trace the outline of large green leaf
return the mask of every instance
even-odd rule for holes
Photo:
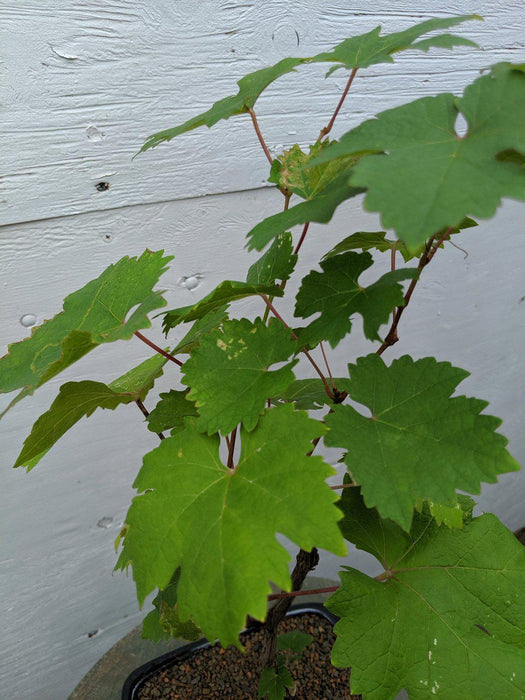
[[[276,370],[269,371],[270,365],[287,360],[297,349],[289,331],[276,319],[271,319],[267,326],[258,318],[253,323],[247,319],[226,321],[221,330],[213,331],[203,338],[183,367],[184,378],[182,382],[191,388],[189,398],[195,402],[200,416],[199,428],[209,434],[219,431],[224,435],[229,433],[240,421],[249,432],[255,427],[268,398],[284,390],[294,379],[292,368],[297,361],[293,361]]]
[[[360,275],[373,264],[372,256],[368,253],[347,252],[327,259],[320,263],[323,272],[311,271],[303,280],[296,299],[295,316],[306,318],[319,311],[321,315],[299,333],[300,342],[306,345],[314,345],[326,338],[334,348],[352,328],[351,316],[358,312],[363,318],[364,335],[371,340],[379,340],[378,333],[380,326],[388,321],[393,308],[403,305],[403,288],[399,281],[414,278],[418,272],[414,269],[400,269],[386,273],[374,283],[364,288],[359,282]]]
[[[339,143],[332,146],[319,157],[319,162],[366,151],[354,168],[350,181],[353,186],[366,188],[365,209],[380,212],[384,227],[394,228],[410,249],[416,248],[437,231],[457,224],[466,216],[485,218],[493,216],[503,197],[525,199],[525,170],[511,159],[497,160],[498,153],[509,150],[525,154],[525,120],[519,117],[525,113],[525,73],[509,66],[478,79],[465,89],[463,97],[458,99],[448,93],[420,99],[400,107],[385,111],[344,135]],[[468,124],[467,134],[461,138],[455,131],[455,123],[459,113],[463,114]]]
[[[360,250],[367,251],[372,249],[381,252],[385,252],[395,250],[401,254],[406,263],[415,257],[419,257],[424,249],[424,245],[411,251],[409,251],[402,240],[392,240],[386,238],[386,232],[381,231],[379,232],[357,232],[347,237],[323,256],[323,260],[327,259],[351,250]],[[459,233],[461,230],[477,226],[477,222],[466,216],[450,233],[452,234]],[[441,233],[445,233],[444,229]]]
[[[173,389],[168,392],[160,394],[160,400],[147,418],[148,426],[149,430],[157,433],[173,429],[183,429],[185,418],[189,416],[197,416],[197,411],[194,403],[187,399],[188,391],[178,391]]]
[[[195,321],[190,329],[173,349],[171,354],[183,354],[190,353],[194,347],[198,345],[202,336],[208,333],[212,330],[219,327],[222,323],[228,317],[227,312],[227,303],[211,311]]]
[[[227,280],[222,282],[210,293],[193,305],[168,311],[163,314],[163,329],[166,334],[177,325],[204,318],[212,313],[224,313],[229,303],[250,296],[262,294],[270,296],[283,296],[283,292],[276,284],[250,284],[243,282],[231,281]]]
[[[278,185],[281,189],[285,189],[307,200],[312,199],[330,184],[338,175],[347,170],[358,160],[352,156],[331,161],[316,166],[308,167],[309,163],[319,156],[331,144],[327,139],[310,145],[308,155],[296,144],[290,149],[286,150],[273,162],[271,175],[269,181]]]
[[[254,106],[258,98],[265,88],[280,77],[292,71],[307,59],[298,58],[285,58],[273,66],[259,70],[245,76],[237,82],[239,88],[238,93],[215,102],[209,110],[192,118],[180,125],[154,134],[148,138],[142,147],[140,153],[163,142],[168,141],[181,134],[202,126],[211,127],[219,121],[224,119],[228,119],[232,116],[247,112]]]
[[[252,264],[248,271],[246,280],[248,284],[259,285],[270,285],[277,279],[284,281],[288,280],[294,269],[298,256],[293,253],[293,243],[291,233],[285,232],[276,237],[270,247],[256,262]]]
[[[186,418],[186,428],[160,443],[159,447],[145,456],[144,463],[134,485],[142,495],[135,498],[128,513],[124,547],[117,565],[122,568],[131,563],[140,603],[155,587],[166,588],[176,567],[182,567],[178,588],[178,610],[182,622],[191,616],[209,640],[217,638],[224,644],[238,644],[238,636],[248,614],[262,621],[267,614],[266,596],[272,591],[269,582],[290,591],[289,554],[276,538],[276,533],[281,533],[306,551],[317,545],[340,556],[346,552],[337,524],[342,513],[333,505],[337,497],[324,480],[336,471],[317,456],[307,457],[313,439],[324,431],[322,424],[309,418],[305,412],[295,412],[290,404],[267,410],[252,433],[241,430],[241,455],[235,469],[227,469],[220,461],[218,436],[207,436],[199,432],[195,419]]]
[[[250,249],[262,250],[272,239],[293,227],[308,222],[326,223],[330,221],[336,208],[344,201],[361,193],[365,189],[352,187],[348,183],[350,172],[345,172],[333,180],[330,186],[320,192],[310,200],[305,201],[267,218],[255,226],[248,234],[249,242],[247,246]]]
[[[358,68],[365,68],[375,64],[387,62],[393,63],[392,54],[408,49],[416,49],[426,51],[430,48],[435,47],[449,49],[456,45],[463,45],[477,47],[475,43],[466,39],[448,34],[442,34],[417,42],[418,38],[433,31],[448,28],[469,20],[482,20],[479,15],[464,15],[448,18],[434,18],[415,25],[406,30],[383,36],[380,35],[381,25],[365,34],[349,38],[340,43],[330,51],[321,53],[312,58],[312,62],[334,62],[338,64],[330,69],[329,74],[341,67],[349,69]]]
[[[417,523],[418,531],[402,545],[404,534],[400,531],[383,531],[386,572],[387,581],[379,582],[353,569],[341,572],[342,586],[325,605],[341,618],[335,627],[337,638],[331,659],[337,667],[352,666],[352,691],[372,700],[393,699],[404,687],[412,698],[424,700],[434,695],[452,700],[483,700],[490,698],[517,700],[525,696],[525,599],[523,595],[523,582],[525,575],[525,550],[513,535],[491,514],[474,519],[461,530],[439,529],[431,519],[425,525]]]
[[[519,469],[518,465],[505,448],[508,441],[496,431],[502,421],[492,416],[481,414],[488,402],[462,396],[450,397],[458,385],[469,373],[433,358],[425,358],[415,361],[406,355],[393,361],[389,368],[376,354],[357,359],[356,365],[349,365],[351,380],[347,388],[351,398],[369,408],[371,415],[363,415],[350,406],[335,406],[325,420],[330,430],[325,439],[326,445],[347,449],[345,460],[354,482],[361,484],[363,496],[367,506],[376,506],[382,517],[391,519],[409,531],[414,507],[423,499],[454,507],[456,489],[478,494],[481,482],[495,483],[498,474]]]
[[[166,304],[160,292],[151,291],[172,257],[163,257],[163,251],[153,252],[147,250],[138,258],[125,257],[115,264],[108,267],[99,277],[65,298],[63,311],[34,329],[30,337],[9,347],[9,353],[0,360],[0,393],[21,389],[20,398],[31,393],[38,387],[101,343],[131,338],[135,331],[150,326],[148,313]]]
[[[107,385],[103,383],[94,381],[68,382],[61,386],[58,395],[49,408],[35,423],[30,434],[25,441],[22,450],[13,467],[25,466],[28,470],[32,469],[61,437],[84,416],[88,417],[98,408],[114,410],[117,406],[144,398],[162,372],[163,367],[167,360],[162,355],[155,355]]]

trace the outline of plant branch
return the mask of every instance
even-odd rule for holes
[[[343,93],[335,110],[328,124],[321,130],[319,135],[317,141],[319,141],[330,133],[331,130],[339,112],[349,91],[354,79],[357,72],[358,68],[354,68],[350,75]]]
[[[234,465],[233,458],[234,460],[234,453],[236,438],[237,430],[236,426],[232,432],[231,431],[230,438],[228,448],[228,455],[227,464],[228,468],[233,469]]]
[[[179,366],[183,366],[182,362],[172,355],[158,346],[139,332],[140,331],[135,331],[134,335],[137,337],[150,347],[160,354],[173,362]]]
[[[344,483],[346,484],[335,485],[329,487],[333,490],[336,490],[350,488],[358,487],[359,485],[360,484],[348,483]]]
[[[322,381],[327,394],[331,399],[335,399],[333,393],[324,375],[313,358],[305,348],[301,348],[301,352],[306,356]],[[298,337],[297,336],[290,327],[273,306],[271,302],[265,294],[259,294],[269,309],[281,322],[290,332],[293,339],[297,341]]]
[[[417,274],[411,282],[404,297],[404,302],[402,306],[398,306],[394,311],[392,324],[381,346],[376,352],[379,356],[389,347],[395,344],[399,340],[397,329],[402,315],[409,303],[415,288],[421,276],[423,268],[430,262],[436,251],[433,247],[435,238],[433,235],[427,242],[425,249],[420,258],[417,270]],[[452,230],[451,227],[440,239],[440,244]]]
[[[335,388],[335,386],[333,378],[327,358],[322,340],[320,343],[320,347],[321,351],[327,371],[329,376],[332,389],[333,391]]]
[[[146,419],[148,418],[149,414],[143,403],[139,397],[135,401],[138,407],[141,411]],[[165,437],[162,432],[159,432],[155,434],[157,434],[160,440],[164,440],[166,438]]]
[[[306,222],[304,226],[299,240],[294,250],[294,254],[298,254],[299,251],[302,246],[303,243],[309,228],[310,222]]]
[[[254,110],[252,108],[248,108],[256,134],[264,152],[271,166],[273,163],[273,159],[265,142],[260,129],[258,123]]]
[[[315,589],[311,589],[288,592],[273,594],[268,596],[268,600],[275,600],[288,598],[292,598],[302,596],[313,595],[325,593],[330,593],[338,590],[339,586],[330,586],[332,587],[327,587]]]

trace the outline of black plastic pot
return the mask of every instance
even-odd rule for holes
[[[177,661],[181,661],[190,657],[199,651],[212,645],[205,639],[188,644],[173,651],[163,655],[139,667],[129,675],[124,684],[121,697],[122,700],[137,700],[140,686],[154,674]],[[333,625],[337,622],[338,618],[327,610],[322,604],[311,603],[311,604],[292,606],[285,617],[287,617],[312,613],[317,614],[323,617]],[[249,632],[250,628],[245,631]]]

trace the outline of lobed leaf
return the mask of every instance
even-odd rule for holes
[[[185,418],[189,416],[197,416],[197,411],[194,403],[187,399],[188,391],[179,391],[171,389],[169,392],[160,394],[160,400],[147,418],[148,428],[153,432],[157,433],[172,429],[179,430],[184,427]]]
[[[201,319],[212,313],[224,313],[227,307],[232,302],[250,296],[264,294],[271,296],[283,296],[283,292],[276,284],[251,284],[226,280],[221,283],[210,293],[193,305],[171,310],[164,313],[163,324],[163,329],[166,335],[173,328],[179,324]]]
[[[330,221],[336,209],[343,201],[362,193],[364,189],[353,187],[348,184],[350,173],[347,171],[335,178],[329,187],[321,191],[311,199],[300,203],[286,210],[266,218],[254,227],[247,235],[249,242],[247,246],[249,250],[255,249],[261,250],[273,239],[296,225],[311,222],[326,223]]]
[[[127,526],[124,545],[116,567],[132,566],[140,603],[155,587],[166,588],[176,567],[182,567],[177,592],[178,611],[182,622],[191,617],[209,639],[239,645],[238,636],[248,614],[263,621],[267,610],[266,596],[271,592],[270,581],[284,590],[290,590],[289,555],[275,537],[279,532],[306,551],[317,545],[341,556],[346,552],[337,524],[341,512],[333,505],[337,497],[324,481],[336,471],[317,456],[306,457],[311,450],[311,441],[323,432],[323,425],[287,405],[267,410],[252,433],[241,430],[241,455],[235,469],[227,469],[220,461],[218,435],[210,437],[199,432],[195,419],[187,418],[185,429],[166,439],[144,458],[144,464],[134,484],[141,494],[133,500],[126,519]]]
[[[143,152],[188,131],[203,126],[210,128],[219,121],[249,111],[255,104],[261,93],[273,82],[280,77],[292,71],[307,59],[298,58],[285,58],[273,66],[262,69],[249,74],[240,79],[237,83],[239,89],[237,94],[222,99],[214,103],[209,110],[192,118],[180,125],[149,136],[139,152]]]
[[[209,434],[219,431],[225,436],[241,421],[247,431],[252,431],[264,409],[267,399],[285,389],[294,379],[292,368],[298,360],[290,362],[280,369],[269,371],[270,365],[288,360],[297,349],[289,331],[276,319],[271,318],[267,326],[258,317],[253,324],[247,319],[226,321],[221,330],[213,331],[201,340],[200,346],[195,349],[183,368],[184,378],[183,383],[191,388],[188,398],[195,402],[199,415],[199,429]]]
[[[303,279],[296,299],[295,316],[306,318],[320,311],[320,316],[297,333],[302,344],[310,346],[315,345],[322,340],[328,340],[333,348],[349,333],[352,327],[351,315],[358,313],[363,317],[363,325],[365,336],[371,340],[379,340],[379,327],[388,321],[393,308],[404,304],[403,289],[399,281],[414,278],[417,274],[417,269],[400,269],[386,273],[379,280],[367,287],[361,286],[358,280],[361,274],[373,264],[372,256],[368,253],[347,252],[324,260],[320,264],[323,272],[312,271]]]
[[[227,303],[207,313],[203,316],[195,321],[190,329],[174,348],[171,354],[183,354],[190,353],[199,343],[201,338],[212,330],[220,327],[222,323],[228,318],[227,309]]]
[[[144,398],[162,372],[163,367],[167,360],[162,355],[155,355],[107,385],[100,382],[91,381],[69,382],[60,387],[59,393],[47,411],[39,417],[25,441],[22,450],[13,467],[26,467],[28,471],[32,469],[61,437],[84,416],[89,417],[98,408],[114,410],[117,406]]]
[[[309,164],[328,148],[331,142],[324,140],[311,145],[307,154],[296,144],[290,149],[286,150],[273,162],[271,174],[269,181],[275,183],[281,188],[298,195],[303,199],[310,200],[326,188],[338,175],[347,170],[358,160],[354,157],[342,158],[310,167]]]
[[[500,68],[478,79],[466,88],[461,99],[448,93],[424,98],[384,112],[345,134],[338,143],[330,147],[316,161],[320,163],[333,158],[366,152],[355,166],[349,184],[367,189],[365,209],[381,212],[383,226],[395,229],[398,237],[404,240],[409,250],[414,251],[430,236],[441,230],[458,225],[465,216],[488,218],[493,216],[503,197],[525,200],[525,172],[516,159],[497,159],[498,154],[509,151],[525,154],[525,120],[516,119],[516,115],[525,113],[525,73],[507,64],[506,68]],[[460,112],[465,118],[469,127],[466,136],[459,137],[454,126]]]
[[[488,403],[477,399],[451,395],[468,373],[445,362],[438,362],[433,358],[425,358],[415,361],[407,356],[396,359],[389,368],[378,355],[373,354],[358,359],[356,365],[349,365],[351,380],[347,388],[351,398],[369,408],[371,415],[367,417],[348,405],[333,407],[333,412],[325,418],[329,431],[325,439],[326,445],[347,449],[345,461],[355,483],[360,483],[366,506],[376,506],[382,518],[389,518],[409,532],[414,508],[422,499],[449,506],[455,506],[457,489],[478,494],[481,482],[495,483],[498,474],[519,469],[518,465],[505,448],[508,440],[496,432],[501,420],[481,413]]]
[[[408,536],[393,525],[383,533],[387,580],[379,582],[353,569],[341,572],[342,586],[325,605],[342,619],[333,628],[337,636],[331,661],[338,667],[352,666],[352,691],[372,700],[392,699],[404,688],[412,698],[426,698],[436,695],[448,698],[470,698],[480,700],[490,697],[517,699],[525,695],[525,607],[522,592],[525,573],[525,553],[521,543],[492,515],[487,514],[474,519],[461,530],[440,528],[431,520],[403,545],[402,540]]]
[[[451,49],[454,45],[478,46],[470,40],[448,34],[443,34],[417,42],[416,39],[430,32],[451,27],[466,21],[483,19],[478,15],[464,15],[447,18],[434,18],[415,25],[403,31],[381,36],[381,25],[371,31],[364,34],[344,40],[330,51],[321,53],[312,58],[311,62],[334,62],[338,64],[330,69],[328,75],[339,68],[343,67],[349,69],[365,68],[378,63],[393,63],[392,54],[408,49],[428,51],[432,47]]]
[[[289,232],[284,232],[277,236],[268,250],[249,268],[246,281],[248,284],[259,285],[272,285],[277,278],[283,281],[287,281],[291,275],[297,261],[297,255],[293,253],[293,246],[292,237]]]
[[[160,292],[151,291],[172,257],[163,257],[163,251],[153,252],[147,250],[138,258],[125,257],[115,264],[108,267],[99,277],[65,298],[63,311],[34,329],[30,337],[9,347],[9,353],[0,360],[0,393],[23,389],[11,405],[25,396],[33,393],[35,389],[93,349],[99,344],[130,339],[135,331],[151,326],[148,316],[150,312],[166,304]]]

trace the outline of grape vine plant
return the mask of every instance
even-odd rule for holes
[[[172,258],[159,251],[121,259],[65,299],[62,311],[36,328],[29,338],[12,345],[0,362],[1,391],[18,391],[14,404],[100,344],[137,338],[151,346],[153,356],[108,384],[92,380],[64,383],[48,411],[36,421],[14,466],[31,469],[82,416],[134,402],[144,414],[147,428],[160,436],[158,446],[146,455],[134,484],[137,491],[118,539],[118,569],[132,569],[140,605],[155,590],[154,607],[144,620],[143,635],[156,641],[163,637],[207,638],[238,647],[240,630],[257,621],[263,633],[259,697],[284,698],[290,688],[290,676],[276,642],[276,628],[319,559],[318,547],[343,557],[350,542],[376,557],[383,572],[374,578],[345,566],[326,606],[339,617],[331,662],[338,667],[351,667],[352,692],[374,700],[393,698],[404,687],[411,698],[525,698],[525,556],[522,546],[492,513],[474,517],[472,495],[502,474],[519,468],[498,431],[500,420],[486,413],[486,401],[454,394],[469,372],[432,357],[382,359],[399,339],[401,320],[425,269],[465,229],[493,216],[503,197],[525,200],[525,65],[502,63],[486,68],[458,97],[446,92],[381,112],[334,141],[329,136],[351,86],[370,65],[392,62],[400,51],[476,45],[445,30],[477,15],[429,20],[395,34],[382,34],[380,27],[312,57],[286,59],[239,79],[237,92],[181,125],[150,136],[142,152],[194,129],[242,114],[269,161],[269,180],[283,195],[283,208],[248,231],[248,249],[262,252],[243,280],[226,280],[193,305],[161,312],[166,337],[176,337],[165,350],[141,333],[167,303],[155,286]],[[254,107],[260,94],[285,73],[306,71],[313,62],[348,72],[347,84],[332,116],[309,149],[295,145],[273,158],[264,139]],[[318,267],[301,279],[292,321],[278,310],[312,223],[327,224],[343,201],[362,195],[364,209],[379,213],[386,232],[353,232],[324,255]],[[350,363],[347,376],[332,376],[328,354],[350,333],[359,314],[366,339],[377,342],[377,350]],[[316,453],[318,442],[339,450],[347,470],[340,483],[330,486],[326,480],[337,472]],[[174,369],[173,386],[149,412],[143,404],[157,377]],[[262,310],[256,319],[230,317],[236,300],[258,296]],[[365,286],[359,277],[373,265],[385,253],[392,269]],[[280,532],[299,548],[292,574],[288,551],[275,537]],[[312,377],[297,379],[293,371],[299,360],[310,365]],[[454,124],[461,113],[469,128],[458,136]],[[303,648],[305,640],[290,640],[288,646]]]

